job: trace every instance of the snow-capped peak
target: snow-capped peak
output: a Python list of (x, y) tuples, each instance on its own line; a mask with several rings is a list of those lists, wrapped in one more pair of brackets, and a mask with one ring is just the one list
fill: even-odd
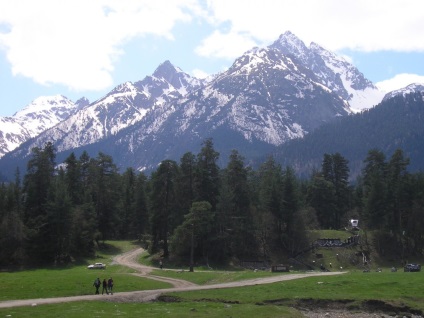
[(53, 96), (43, 96), (39, 97), (34, 100), (28, 105), (23, 109), (14, 114), (13, 117), (18, 118), (24, 117), (30, 114), (38, 113), (43, 112), (62, 109), (61, 111), (70, 111), (76, 107), (74, 103), (63, 95), (55, 95)]
[(422, 83), (413, 83), (403, 88), (392, 91), (388, 93), (384, 96), (383, 101), (394, 97), (398, 95), (402, 95), (404, 96), (407, 94), (415, 92), (424, 92), (424, 84)]
[(77, 107), (72, 101), (61, 95), (56, 95), (54, 96), (45, 96), (39, 97), (33, 101), (27, 106), (10, 117), (0, 118), (1, 125), (0, 136), (0, 157), (13, 150), (25, 141), (38, 135), (42, 132), (56, 125), (77, 111)]
[(294, 56), (305, 64), (308, 60), (309, 50), (302, 40), (301, 40), (295, 35), (291, 31), (287, 31), (280, 36), (277, 41), (274, 42), (270, 47), (276, 48), (280, 50), (283, 54)]
[(166, 60), (166, 61), (162, 63), (157, 67), (152, 76), (158, 78), (162, 78), (168, 81), (169, 82), (171, 82), (173, 77), (178, 73), (183, 73), (182, 70), (177, 67), (176, 67), (168, 60)]
[(287, 31), (278, 38), (270, 47), (279, 50), (286, 55), (292, 56), (302, 63), (304, 67), (312, 71), (319, 80), (321, 84), (329, 88), (335, 93), (345, 100), (349, 104), (351, 111), (356, 112), (373, 107), (379, 103), (382, 99), (384, 94), (370, 81), (353, 65), (343, 58), (313, 42), (308, 47), (298, 38), (292, 33)]

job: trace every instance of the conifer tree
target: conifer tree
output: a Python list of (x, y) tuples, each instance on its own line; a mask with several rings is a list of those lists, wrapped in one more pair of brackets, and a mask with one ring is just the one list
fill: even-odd
[(163, 242), (163, 255), (165, 258), (169, 256), (168, 236), (173, 230), (170, 226), (171, 220), (177, 206), (176, 189), (176, 184), (178, 177), (178, 166), (176, 162), (171, 160), (166, 160), (161, 162), (157, 170), (152, 174), (151, 207), (151, 216), (150, 220), (152, 235), (151, 253), (159, 252), (159, 243)]
[(262, 245), (262, 252), (267, 258), (272, 251), (281, 251), (283, 248), (282, 241), (282, 237), (284, 229), (283, 212), (282, 208), (283, 184), (281, 166), (276, 163), (273, 157), (269, 157), (259, 168), (259, 203), (257, 207), (257, 219), (262, 220), (260, 224), (261, 228), (258, 229), (261, 237)]
[(248, 256), (256, 253), (255, 234), (250, 207), (250, 193), (248, 181), (248, 171), (244, 165), (244, 158), (234, 149), (230, 155), (230, 159), (226, 169), (223, 173), (224, 176), (222, 182), (223, 186), (225, 183), (225, 193), (221, 194), (228, 197), (228, 203), (225, 209), (225, 205), (221, 205), (221, 209), (217, 218), (218, 223), (224, 224), (224, 228), (230, 229), (231, 254), (238, 256)]
[(338, 229), (342, 226), (342, 218), (348, 209), (349, 207), (349, 174), (348, 161), (338, 153), (333, 154), (325, 154), (322, 165), (322, 177), (333, 185), (334, 192), (332, 192), (334, 196), (333, 200), (335, 205), (331, 218), (330, 223), (331, 228)]
[(97, 218), (98, 229), (102, 240), (111, 239), (116, 238), (116, 233), (120, 226), (119, 219), (116, 213), (119, 200), (119, 187), (118, 170), (111, 157), (100, 152), (97, 158), (90, 160), (90, 177), (93, 182), (89, 186), (92, 190), (92, 196)]
[(52, 252), (51, 245), (51, 241), (48, 215), (46, 209), (46, 204), (48, 200), (48, 196), (52, 189), (55, 170), (55, 150), (52, 143), (47, 143), (43, 149), (37, 147), (32, 149), (32, 157), (29, 161), (27, 167), (27, 173), (24, 180), (24, 222), (28, 232), (28, 237), (26, 249), (30, 258), (36, 263), (49, 263), (54, 261), (55, 256)]
[(197, 163), (194, 178), (194, 182), (195, 194), (194, 192), (195, 201), (208, 201), (212, 206), (212, 210), (215, 210), (219, 194), (219, 188), (220, 184), (219, 175), (219, 168), (217, 164), (217, 161), (219, 157), (219, 153), (214, 150), (212, 139), (207, 139), (203, 142), (201, 150), (197, 156)]
[(387, 179), (386, 181), (387, 173), (387, 165), (385, 155), (380, 151), (376, 149), (372, 149), (368, 153), (367, 157), (364, 161), (365, 166), (363, 170), (363, 179), (364, 209), (364, 216), (366, 222), (371, 229), (380, 229), (385, 228), (387, 221)]

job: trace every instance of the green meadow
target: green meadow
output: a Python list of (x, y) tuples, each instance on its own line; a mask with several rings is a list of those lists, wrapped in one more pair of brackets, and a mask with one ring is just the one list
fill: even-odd
[[(113, 264), (113, 257), (137, 247), (130, 242), (110, 241), (105, 247), (99, 250), (95, 258), (77, 262), (76, 265), (69, 266), (34, 269), (0, 272), (0, 301), (19, 299), (50, 298), (55, 297), (73, 296), (95, 294), (95, 287), (92, 286), (94, 281), (98, 276), (101, 280), (113, 277), (115, 284), (115, 292), (122, 291), (129, 291), (168, 288), (173, 286), (166, 283), (152, 281), (152, 280), (131, 275), (135, 271), (128, 268)], [(87, 265), (95, 262), (101, 262), (107, 264), (106, 270), (91, 270), (87, 269)]]
[[(364, 310), (397, 314), (417, 313), (422, 315), (424, 311), (424, 273), (390, 272), (390, 268), (383, 268), (382, 272), (365, 272), (352, 270), (342, 275), (319, 277), (313, 277), (256, 286), (169, 293), (161, 296), (158, 301), (147, 303), (124, 303), (101, 301), (101, 294), (98, 301), (84, 301), (55, 304), (6, 308), (0, 309), (0, 317), (65, 317), (101, 317), (105, 316), (120, 317), (289, 317), (303, 317), (298, 308), (336, 307), (356, 312)], [(168, 288), (169, 284), (131, 275), (135, 271), (113, 263), (113, 256), (137, 247), (127, 242), (108, 242), (108, 249), (100, 251), (96, 258), (71, 266), (60, 268), (49, 268), (8, 272), (0, 272), (0, 301), (19, 299), (31, 299), (94, 294), (93, 282), (96, 277), (103, 278), (113, 277), (115, 282), (115, 292)], [(287, 275), (260, 271), (186, 271), (156, 270), (151, 274), (188, 280), (200, 285), (236, 281), (274, 275)], [(106, 270), (89, 270), (85, 267), (91, 262), (103, 262), (107, 264)]]

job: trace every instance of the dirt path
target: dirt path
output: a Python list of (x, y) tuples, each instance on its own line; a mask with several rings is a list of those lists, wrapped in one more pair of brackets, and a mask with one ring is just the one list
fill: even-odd
[(158, 276), (150, 274), (152, 270), (156, 268), (143, 265), (138, 263), (137, 260), (138, 256), (145, 250), (140, 248), (135, 250), (116, 256), (113, 261), (119, 264), (133, 269), (137, 271), (135, 275), (140, 276), (144, 276), (156, 280), (169, 283), (176, 288), (182, 288), (187, 287), (196, 286), (196, 284), (183, 280), (177, 279)]
[(276, 282), (315, 276), (319, 276), (338, 275), (342, 272), (317, 272), (301, 274), (289, 274), (234, 282), (200, 286), (183, 280), (161, 277), (149, 274), (155, 268), (142, 265), (136, 262), (137, 257), (143, 252), (143, 249), (137, 249), (118, 256), (114, 258), (114, 262), (132, 268), (138, 272), (134, 274), (148, 278), (167, 282), (173, 285), (173, 288), (127, 292), (119, 292), (112, 295), (87, 295), (67, 297), (48, 298), (5, 301), (0, 302), (0, 308), (4, 308), (24, 306), (31, 306), (78, 301), (100, 300), (120, 302), (147, 302), (155, 299), (163, 293), (184, 291), (228, 288), (244, 286), (249, 286), (261, 284), (267, 284)]

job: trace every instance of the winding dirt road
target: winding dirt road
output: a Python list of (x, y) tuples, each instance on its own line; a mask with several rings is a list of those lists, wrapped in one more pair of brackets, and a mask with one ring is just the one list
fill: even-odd
[(145, 302), (154, 300), (163, 293), (184, 291), (212, 289), (227, 288), (265, 284), (314, 276), (318, 276), (339, 275), (343, 272), (317, 272), (301, 274), (287, 274), (275, 276), (234, 282), (200, 286), (184, 280), (162, 277), (149, 274), (155, 268), (142, 265), (137, 263), (136, 259), (144, 250), (140, 248), (115, 257), (114, 262), (131, 268), (137, 271), (136, 275), (170, 283), (175, 287), (165, 289), (136, 291), (130, 292), (119, 292), (112, 295), (86, 295), (66, 297), (48, 298), (17, 300), (6, 301), (0, 302), (0, 308), (4, 308), (24, 306), (31, 306), (78, 301), (99, 300), (121, 302)]
[(197, 286), (197, 285), (187, 281), (178, 279), (163, 277), (150, 274), (152, 270), (158, 268), (151, 267), (137, 263), (137, 258), (145, 249), (139, 248), (123, 254), (116, 256), (113, 261), (119, 264), (133, 269), (138, 272), (133, 275), (140, 276), (144, 276), (156, 280), (169, 283), (176, 288), (181, 288)]

